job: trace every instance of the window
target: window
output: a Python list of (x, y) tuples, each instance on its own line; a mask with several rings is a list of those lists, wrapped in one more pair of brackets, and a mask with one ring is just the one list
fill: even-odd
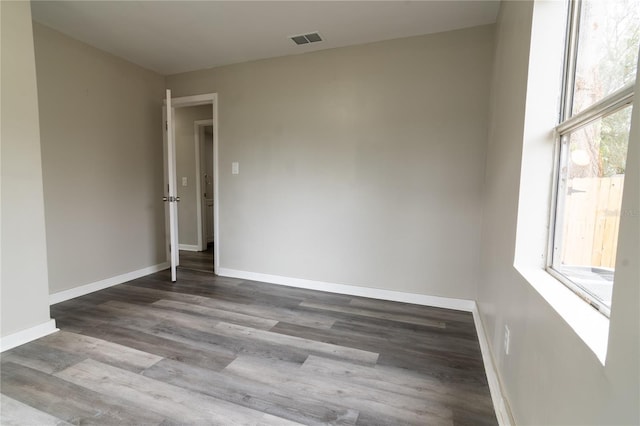
[(558, 135), (558, 157), (549, 262), (547, 270), (603, 314), (609, 316), (614, 282), (616, 251), (634, 87), (640, 42), (640, 3), (636, 0), (605, 1), (570, 1), (564, 76), (564, 82), (560, 123), (556, 128)]

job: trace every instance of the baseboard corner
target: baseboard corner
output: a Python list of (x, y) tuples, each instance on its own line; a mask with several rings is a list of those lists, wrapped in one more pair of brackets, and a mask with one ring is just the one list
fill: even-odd
[(26, 329), (0, 338), (0, 352), (6, 351), (53, 333), (60, 330), (56, 327), (55, 319), (49, 319), (48, 321)]

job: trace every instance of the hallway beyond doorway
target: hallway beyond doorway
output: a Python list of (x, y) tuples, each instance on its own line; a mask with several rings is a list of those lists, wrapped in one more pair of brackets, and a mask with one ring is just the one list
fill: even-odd
[(209, 243), (207, 246), (207, 250), (199, 252), (180, 250), (179, 255), (180, 263), (179, 268), (212, 273), (214, 272), (213, 253), (213, 243)]

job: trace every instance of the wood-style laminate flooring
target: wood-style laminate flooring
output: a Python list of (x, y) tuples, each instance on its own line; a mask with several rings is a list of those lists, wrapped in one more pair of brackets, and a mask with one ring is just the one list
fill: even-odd
[(214, 272), (213, 243), (210, 243), (205, 251), (197, 252), (182, 250), (179, 251), (180, 269), (188, 269), (212, 273)]
[(51, 312), (61, 331), (1, 354), (1, 424), (48, 425), (156, 425), (189, 424), (251, 425), (326, 424), (353, 425), (496, 425), (496, 421), (471, 313), (333, 294), (220, 277), (193, 271), (180, 271), (178, 284), (171, 284), (165, 271), (52, 306)]

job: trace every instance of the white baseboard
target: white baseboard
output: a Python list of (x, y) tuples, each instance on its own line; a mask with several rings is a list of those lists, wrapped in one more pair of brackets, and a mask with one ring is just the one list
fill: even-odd
[(201, 251), (200, 247), (197, 245), (179, 244), (179, 250), (190, 251), (196, 252)]
[(475, 302), (470, 300), (432, 296), (366, 287), (333, 283), (288, 277), (243, 271), (225, 268), (219, 268), (217, 274), (221, 276), (252, 280), (287, 286), (362, 297), (401, 302), (472, 312), (475, 306)]
[(0, 353), (37, 339), (58, 331), (54, 318), (43, 323), (18, 332), (0, 338)]
[(155, 265), (95, 282), (70, 289), (51, 294), (49, 297), (49, 303), (51, 305), (107, 288), (116, 285), (124, 283), (168, 268), (170, 267), (168, 261), (160, 264)]
[(507, 399), (503, 396), (502, 388), (495, 362), (487, 337), (483, 323), (476, 303), (474, 301), (474, 306), (472, 311), (482, 355), (484, 365), (491, 396), (499, 426), (510, 426), (515, 424), (513, 419), (511, 413)]

